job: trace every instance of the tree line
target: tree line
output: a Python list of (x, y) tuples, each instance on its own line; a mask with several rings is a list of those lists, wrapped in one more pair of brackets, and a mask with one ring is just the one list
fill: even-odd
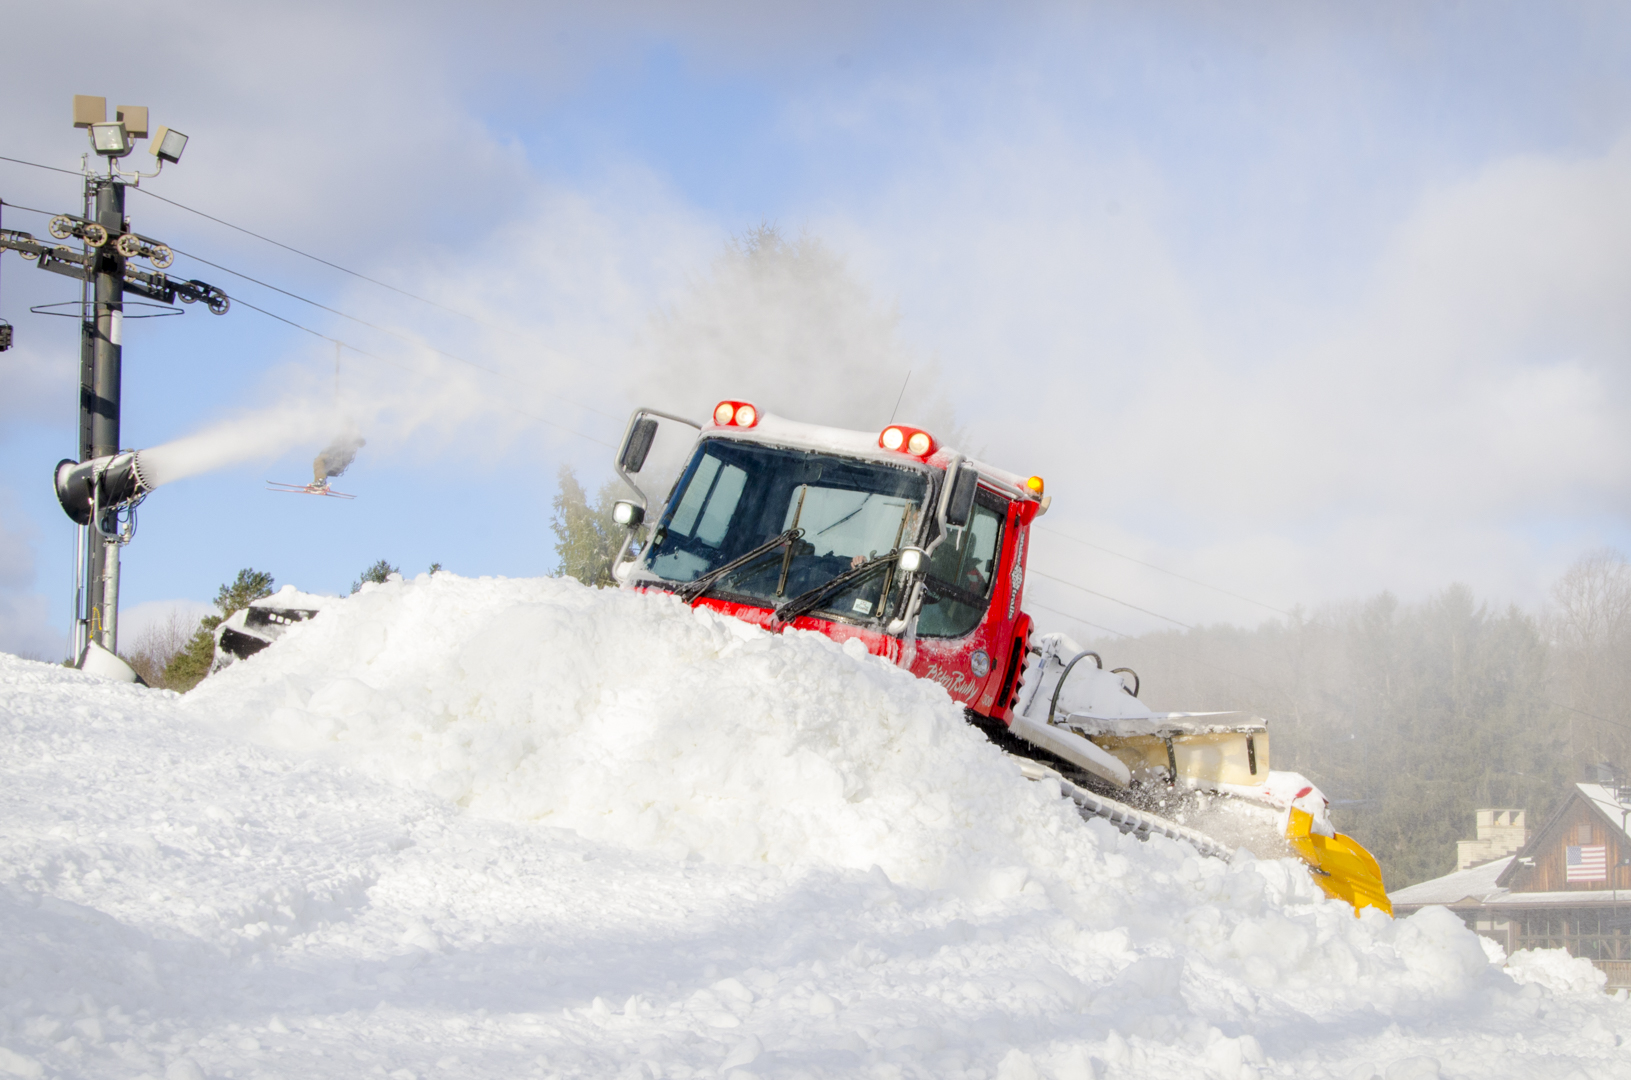
[(1631, 567), (1618, 552), (1598, 550), (1581, 558), (1560, 578), (1540, 612), (1488, 605), (1464, 585), (1452, 585), (1420, 602), (1403, 604), (1389, 592), (1248, 628), (1224, 625), (1091, 640), (1086, 646), (1137, 670), (1143, 681), (1142, 699), (1158, 710), (1239, 709), (1269, 720), (1273, 766), (1305, 773), (1332, 798), (1335, 822), (1375, 852), (1391, 889), (1454, 870), (1455, 840), (1472, 838), (1473, 810), (1486, 807), (1525, 809), (1533, 829), (1543, 822), (1574, 782), (1631, 764), (1631, 714), (1625, 695), (1631, 675)]

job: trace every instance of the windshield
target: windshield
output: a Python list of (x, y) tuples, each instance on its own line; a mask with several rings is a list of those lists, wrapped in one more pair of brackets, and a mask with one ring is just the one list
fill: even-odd
[[(797, 529), (797, 536), (721, 576), (709, 591), (750, 599), (771, 606), (820, 586), (842, 573), (916, 540), (929, 481), (921, 471), (807, 451), (788, 450), (729, 440), (704, 440), (681, 477), (649, 551), (649, 567), (665, 581), (688, 583), (745, 555), (781, 535)], [(822, 599), (819, 610), (856, 620), (882, 616), (881, 601), (896, 578), (891, 563)]]

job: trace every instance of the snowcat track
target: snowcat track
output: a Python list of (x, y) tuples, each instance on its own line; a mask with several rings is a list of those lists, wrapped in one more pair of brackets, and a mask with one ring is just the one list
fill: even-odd
[(1084, 817), (1093, 816), (1105, 819), (1124, 833), (1143, 839), (1158, 835), (1187, 843), (1203, 856), (1229, 860), (1235, 850), (1200, 831), (1180, 824), (1162, 816), (1135, 807), (1084, 786), (1067, 777), (1064, 770), (1087, 777), (1069, 763), (1012, 735), (1006, 727), (966, 709), (964, 716), (1004, 751), (1021, 760), (1023, 770), (1029, 779), (1057, 778), (1063, 795), (1075, 802)]
[(1104, 818), (1124, 833), (1130, 833), (1143, 840), (1158, 835), (1187, 843), (1203, 856), (1229, 860), (1233, 854), (1232, 849), (1199, 831), (1182, 825), (1160, 816), (1143, 811), (1080, 786), (1061, 776), (1059, 780), (1063, 794), (1077, 804), (1083, 815)]

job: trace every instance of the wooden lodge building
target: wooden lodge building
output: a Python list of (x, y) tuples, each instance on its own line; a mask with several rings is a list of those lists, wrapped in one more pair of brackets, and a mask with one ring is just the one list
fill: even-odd
[(1403, 916), (1430, 905), (1442, 905), (1457, 913), (1473, 929), (1499, 942), (1508, 952), (1532, 948), (1565, 948), (1573, 955), (1590, 959), (1608, 975), (1608, 988), (1631, 987), (1631, 835), (1626, 831), (1631, 812), (1631, 790), (1581, 782), (1543, 826), (1529, 835), (1520, 810), (1478, 810), (1478, 839), (1458, 844), (1458, 871), (1390, 893), (1396, 916)]

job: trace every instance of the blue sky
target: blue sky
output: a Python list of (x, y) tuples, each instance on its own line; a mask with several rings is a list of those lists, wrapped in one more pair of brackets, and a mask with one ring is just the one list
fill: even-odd
[[(219, 320), (195, 309), (127, 331), (124, 442), (146, 447), (220, 424), (243, 436), (243, 461), (164, 487), (147, 502), (124, 566), (127, 606), (202, 600), (246, 564), (315, 591), (342, 591), (371, 560), (518, 576), (552, 569), (547, 507), (560, 462), (596, 482), (633, 404), (700, 408), (747, 385), (765, 408), (814, 421), (865, 424), (911, 370), (906, 409), (935, 416), (939, 399), (994, 464), (1049, 476), (1054, 528), (1283, 607), (1318, 605), (1388, 588), (1413, 598), (1462, 579), (1487, 598), (1538, 607), (1556, 573), (1587, 548), (1626, 541), (1627, 293), (1631, 280), (1631, 76), (1625, 65), (1631, 16), (1611, 4), (636, 5), (265, 5), (198, 18), (195, 7), (62, 3), (11, 17), (11, 36), (46, 47), (101, 19), (126, 43), (105, 74), (11, 65), (1, 72), (0, 153), (73, 169), (84, 143), (66, 120), (74, 92), (140, 104), (193, 138), (184, 161), (144, 187), (477, 316), (468, 320), (403, 298), (134, 193), (129, 205), (138, 230), (504, 374), (491, 375), (185, 260), (176, 268), (411, 370), (346, 353), (335, 401), (332, 345), (240, 307)], [(0, 264), (0, 314), (18, 326), (0, 418), (0, 647), (52, 655), (65, 628), (71, 531), (48, 490), (51, 465), (73, 452), (75, 324), (28, 314), (29, 305), (70, 298), (72, 286), (7, 255)], [(717, 261), (728, 239), (762, 222), (820, 238), (863, 292), (829, 362), (806, 354), (819, 328), (728, 283)], [(1035, 565), (1184, 621), (1254, 621), (1262, 611), (1114, 558), (1038, 543)], [(264, 480), (301, 480), (328, 430), (349, 417), (371, 441), (344, 482), (356, 503), (272, 495)], [(0, 162), (0, 198), (53, 211), (77, 204), (75, 178)], [(1158, 621), (1036, 584), (1039, 599), (1134, 633)], [(43, 233), (43, 220), (8, 208), (5, 225)]]

